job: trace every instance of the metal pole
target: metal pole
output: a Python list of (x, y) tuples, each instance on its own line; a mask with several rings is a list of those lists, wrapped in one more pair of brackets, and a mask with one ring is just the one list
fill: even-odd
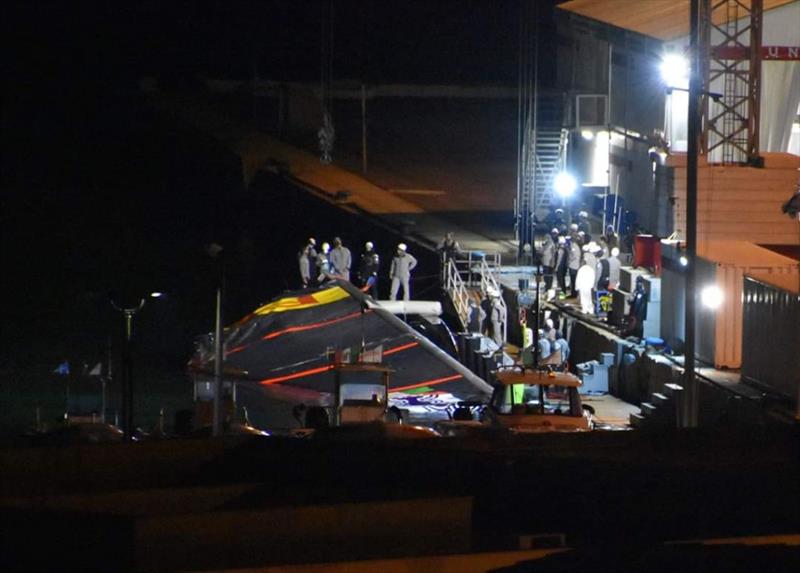
[(214, 393), (213, 408), (212, 433), (215, 437), (221, 435), (221, 396), (223, 351), (222, 336), (222, 286), (220, 285), (217, 290), (216, 305), (215, 334), (215, 355), (214, 378)]
[(106, 378), (101, 376), (101, 412), (100, 421), (103, 425), (105, 422), (105, 413), (107, 405), (106, 402)]
[(131, 354), (132, 322), (136, 311), (131, 309), (124, 309), (124, 332), (122, 354), (122, 406), (123, 414), (122, 418), (123, 432), (123, 440), (131, 443), (133, 434), (133, 388)]
[(685, 286), (685, 342), (684, 365), (684, 414), (682, 422), (683, 427), (696, 427), (698, 420), (698, 392), (695, 375), (696, 286), (697, 218), (697, 176), (700, 127), (700, 108), (699, 103), (701, 91), (700, 65), (701, 57), (699, 46), (699, 34), (700, 0), (691, 0), (690, 29), (690, 51), (691, 57), (689, 91), (687, 160), (686, 255), (688, 262)]
[[(607, 151), (609, 160), (606, 174), (607, 178), (607, 183), (605, 191), (605, 196), (603, 204), (603, 214), (602, 233), (604, 233), (607, 225), (607, 213), (609, 200), (609, 196), (611, 192), (611, 171), (610, 167), (611, 141), (611, 128), (613, 124), (610, 116), (611, 106), (612, 71), (613, 45), (609, 40), (607, 53), (608, 61), (608, 69), (607, 94), (605, 114), (606, 125), (608, 126), (608, 147)], [(614, 202), (614, 215), (612, 215), (612, 222), (614, 221), (616, 210), (616, 196)]]
[(367, 138), (366, 115), (366, 89), (364, 83), (361, 86), (361, 108), (362, 130), (362, 173), (366, 174), (367, 170)]
[(540, 325), (540, 289), (539, 282), (540, 278), (539, 267), (538, 263), (535, 267), (535, 279), (536, 283), (535, 288), (535, 294), (534, 309), (535, 313), (534, 318), (534, 329), (533, 338), (535, 347), (533, 353), (533, 363), (534, 369), (538, 369), (539, 363), (539, 346), (538, 342)]
[(101, 406), (102, 410), (101, 419), (101, 423), (106, 423), (107, 397), (107, 384), (112, 378), (113, 367), (112, 352), (112, 343), (110, 335), (107, 341), (107, 370), (106, 374), (102, 379), (102, 387)]

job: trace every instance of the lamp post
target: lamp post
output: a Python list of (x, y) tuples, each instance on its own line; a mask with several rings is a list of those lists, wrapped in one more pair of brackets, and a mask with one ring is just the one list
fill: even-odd
[(223, 326), (222, 308), (223, 290), (221, 283), (216, 291), (215, 333), (214, 343), (215, 351), (214, 378), (213, 412), (212, 421), (212, 435), (215, 437), (220, 436), (222, 427), (221, 421), (222, 415), (221, 409), (222, 381), (223, 359), (224, 361), (223, 348)]
[(212, 435), (216, 437), (222, 434), (222, 392), (224, 355), (223, 340), (223, 303), (225, 278), (223, 248), (219, 243), (212, 243), (206, 247), (207, 254), (215, 261), (217, 280), (215, 318), (214, 351), (214, 384), (212, 422)]
[(696, 282), (697, 228), (697, 181), (699, 142), (701, 127), (700, 97), (702, 89), (700, 73), (700, 0), (691, 0), (690, 11), (690, 51), (691, 61), (689, 74), (688, 129), (687, 139), (686, 254), (688, 265), (685, 282), (685, 326), (684, 381), (686, 395), (682, 419), (684, 427), (696, 427), (698, 422), (698, 392), (695, 371)]
[[(121, 366), (122, 382), (122, 412), (123, 440), (131, 443), (134, 429), (133, 420), (133, 400), (134, 392), (131, 353), (131, 348), (133, 328), (133, 320), (136, 315), (145, 305), (147, 298), (142, 297), (136, 306), (128, 307), (119, 306), (115, 301), (111, 300), (112, 307), (123, 315), (124, 323)], [(149, 296), (154, 299), (162, 296), (161, 292), (152, 292)]]

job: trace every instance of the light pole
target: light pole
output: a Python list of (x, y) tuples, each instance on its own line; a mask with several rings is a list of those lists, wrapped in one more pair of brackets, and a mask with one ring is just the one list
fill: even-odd
[(216, 300), (215, 325), (215, 336), (214, 340), (215, 346), (214, 385), (212, 426), (212, 435), (215, 437), (220, 436), (222, 427), (221, 420), (222, 373), (224, 356), (223, 353), (223, 322), (222, 311), (223, 289), (221, 284), (217, 287)]
[(682, 422), (685, 427), (696, 427), (698, 422), (698, 390), (695, 375), (696, 320), (697, 244), (697, 181), (699, 142), (701, 127), (700, 95), (704, 88), (700, 74), (700, 0), (691, 0), (690, 9), (690, 52), (691, 60), (689, 76), (688, 125), (687, 144), (686, 243), (686, 255), (688, 266), (685, 281), (685, 332), (684, 377), (685, 396)]
[(212, 243), (207, 246), (206, 252), (217, 264), (217, 279), (214, 344), (214, 387), (212, 421), (212, 436), (216, 437), (222, 434), (222, 392), (224, 355), (223, 340), (223, 304), (225, 276), (224, 269), (223, 247), (217, 243)]
[[(131, 351), (133, 320), (136, 315), (145, 305), (147, 298), (142, 297), (136, 306), (128, 307), (119, 306), (112, 298), (111, 304), (114, 309), (123, 314), (124, 322), (121, 368), (122, 374), (122, 412), (123, 440), (131, 443), (134, 429), (133, 420), (133, 381)], [(149, 296), (157, 299), (163, 295), (159, 292), (152, 292)]]

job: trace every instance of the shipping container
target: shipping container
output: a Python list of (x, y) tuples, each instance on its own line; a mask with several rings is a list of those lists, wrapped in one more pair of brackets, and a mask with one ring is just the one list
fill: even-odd
[(765, 390), (782, 395), (792, 401), (796, 412), (800, 413), (800, 351), (800, 289), (790, 291), (751, 277), (745, 277), (743, 289), (743, 335), (745, 341), (742, 356), (742, 379)]
[[(743, 284), (746, 276), (752, 276), (800, 293), (800, 265), (797, 261), (751, 243), (740, 241), (715, 241), (699, 243), (698, 247), (697, 276), (697, 305), (696, 352), (699, 359), (716, 367), (738, 369), (742, 363), (743, 313)], [(684, 327), (684, 270), (675, 262), (665, 261), (662, 276), (662, 337), (673, 346), (682, 347)], [(714, 285), (722, 294), (720, 306), (713, 310), (702, 303), (701, 294), (704, 288)], [(677, 259), (677, 250), (665, 247), (665, 256)]]

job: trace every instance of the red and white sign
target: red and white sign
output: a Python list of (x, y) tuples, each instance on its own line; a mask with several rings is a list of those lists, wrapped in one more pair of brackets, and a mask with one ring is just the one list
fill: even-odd
[[(800, 46), (762, 46), (761, 51), (761, 60), (785, 60), (789, 61), (796, 60), (800, 60)], [(749, 49), (745, 46), (718, 46), (711, 48), (712, 58), (723, 60), (742, 60), (749, 59)]]

